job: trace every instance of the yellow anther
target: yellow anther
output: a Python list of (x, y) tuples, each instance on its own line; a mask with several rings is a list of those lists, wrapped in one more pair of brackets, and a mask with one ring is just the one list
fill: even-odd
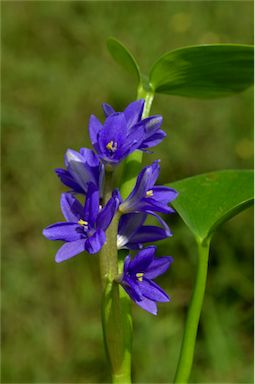
[(141, 283), (143, 281), (143, 277), (144, 273), (136, 273), (137, 280), (138, 279)]
[(106, 146), (107, 149), (113, 152), (115, 152), (117, 149), (117, 142), (110, 141)]
[(148, 190), (146, 193), (146, 197), (152, 197), (153, 195), (153, 191), (152, 190)]
[(78, 221), (78, 224), (84, 226), (82, 225), (87, 226), (88, 224), (88, 222), (81, 219)]

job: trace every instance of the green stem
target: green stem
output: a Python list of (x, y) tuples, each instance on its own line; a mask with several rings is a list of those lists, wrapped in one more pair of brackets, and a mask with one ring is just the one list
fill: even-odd
[(138, 88), (137, 96), (137, 100), (142, 99), (146, 100), (145, 101), (143, 113), (143, 116), (141, 117), (145, 118), (149, 116), (152, 104), (154, 97), (154, 92), (150, 89), (145, 89), (144, 85), (141, 83)]
[(205, 292), (207, 276), (210, 242), (209, 239), (206, 243), (202, 243), (198, 242), (198, 265), (196, 279), (190, 304), (186, 320), (180, 355), (175, 378), (174, 383), (180, 383), (187, 384), (189, 378), (192, 366), (196, 340), (197, 333), (201, 311)]
[[(119, 217), (119, 213), (116, 213), (109, 227), (106, 232), (106, 242), (100, 253), (100, 266), (101, 278), (103, 286), (102, 311), (102, 320), (105, 346), (107, 355), (111, 369), (112, 379), (112, 383), (131, 383), (131, 357), (132, 335), (132, 322), (130, 306), (130, 301), (126, 294), (115, 281), (119, 273), (118, 263), (117, 236)], [(112, 173), (106, 173), (105, 183), (104, 204), (109, 200), (113, 189), (112, 182)]]
[[(101, 278), (103, 282), (108, 280), (113, 281), (116, 276), (118, 276), (118, 259), (117, 240), (116, 242), (118, 229), (119, 215), (117, 211), (109, 227), (106, 232), (106, 236), (107, 240), (105, 244), (100, 253), (100, 262)], [(104, 192), (104, 196), (103, 200), (104, 206), (111, 197), (113, 189), (112, 180), (113, 182), (113, 172), (108, 172), (110, 173), (106, 173), (105, 180)]]
[(108, 359), (110, 364), (113, 383), (131, 383), (131, 358), (132, 336), (132, 322), (130, 306), (130, 300), (116, 282), (112, 281), (113, 282), (108, 281), (105, 285), (103, 296), (102, 309), (102, 316), (105, 346)]

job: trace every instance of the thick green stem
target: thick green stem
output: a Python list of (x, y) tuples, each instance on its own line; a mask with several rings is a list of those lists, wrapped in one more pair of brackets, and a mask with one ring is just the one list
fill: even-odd
[[(100, 253), (100, 261), (101, 277), (103, 282), (108, 280), (112, 281), (118, 274), (118, 259), (117, 240), (116, 242), (117, 236), (119, 218), (119, 214), (116, 213), (109, 227), (106, 232), (106, 236), (107, 240), (105, 244)], [(113, 188), (112, 182), (113, 176), (113, 172), (108, 172), (110, 173), (106, 173), (105, 180), (104, 196), (103, 200), (104, 206), (111, 197), (112, 192)]]
[[(112, 222), (106, 232), (106, 242), (100, 253), (100, 262), (101, 278), (103, 286), (102, 313), (102, 320), (105, 346), (111, 369), (112, 379), (113, 383), (131, 383), (131, 356), (132, 334), (132, 322), (130, 306), (130, 301), (123, 289), (114, 281), (118, 276), (119, 272), (118, 263), (117, 236), (119, 217), (118, 212), (114, 217)], [(112, 173), (107, 173), (105, 180), (104, 204), (110, 199), (113, 188), (112, 183)]]
[(208, 265), (209, 250), (210, 246), (210, 241), (208, 240), (207, 242), (202, 244), (198, 242), (198, 265), (196, 278), (192, 296), (186, 320), (180, 355), (175, 378), (174, 382), (186, 384), (188, 382), (192, 366), (195, 347), (197, 332), (204, 296), (206, 285)]
[(102, 307), (102, 314), (104, 337), (105, 345), (108, 358), (110, 364), (113, 383), (131, 383), (131, 358), (132, 336), (132, 321), (130, 307), (130, 300), (116, 282), (112, 281), (107, 281), (104, 288)]

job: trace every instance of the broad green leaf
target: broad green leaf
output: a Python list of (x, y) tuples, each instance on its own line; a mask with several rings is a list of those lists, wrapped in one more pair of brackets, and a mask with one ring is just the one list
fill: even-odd
[(139, 82), (140, 82), (141, 76), (140, 72), (139, 67), (134, 57), (124, 45), (116, 39), (114, 38), (108, 38), (107, 41), (107, 45), (108, 49), (115, 61), (132, 74), (135, 75)]
[(210, 98), (227, 96), (234, 93), (242, 91), (248, 87), (253, 83), (253, 47), (248, 45), (228, 44), (216, 44), (214, 45), (203, 45), (187, 47), (168, 52), (159, 58), (159, 59), (153, 66), (150, 73), (150, 82), (155, 91), (159, 93), (201, 98)]
[(253, 171), (249, 170), (224, 170), (196, 176), (188, 178), (168, 184), (179, 192), (177, 199), (172, 204), (173, 206), (193, 233), (197, 239), (201, 242), (207, 239), (218, 226), (247, 207), (251, 205), (253, 201)]

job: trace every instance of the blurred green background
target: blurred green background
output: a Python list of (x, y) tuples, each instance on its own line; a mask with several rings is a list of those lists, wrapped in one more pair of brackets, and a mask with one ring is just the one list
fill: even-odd
[[(105, 41), (108, 36), (114, 36), (124, 42), (134, 53), (143, 70), (147, 71), (160, 54), (179, 47), (203, 43), (253, 43), (253, 3), (248, 1), (216, 1), (122, 2), (2, 1), (2, 94), (3, 214), (4, 218), (2, 230), (3, 248), (2, 341), (2, 383), (82, 383), (107, 382), (109, 378), (103, 349), (100, 318), (100, 286), (97, 255), (82, 255), (60, 265), (55, 264), (54, 255), (60, 244), (45, 240), (40, 232), (46, 225), (62, 219), (59, 204), (59, 195), (64, 189), (52, 170), (62, 166), (64, 153), (68, 147), (78, 150), (82, 146), (89, 146), (87, 123), (91, 113), (103, 118), (100, 104), (107, 101), (120, 111), (136, 97), (135, 85), (127, 74), (113, 62), (107, 51)], [(217, 232), (212, 243), (207, 291), (201, 321), (191, 383), (252, 383), (253, 337), (253, 243), (252, 210), (249, 209), (227, 223)], [(151, 112), (164, 115), (164, 128), (169, 134), (153, 155), (144, 155), (145, 164), (161, 157), (161, 184), (208, 171), (229, 168), (249, 168), (253, 166), (252, 119), (252, 89), (232, 97), (208, 101), (157, 95)], [(158, 255), (172, 254), (175, 261), (170, 271), (158, 281), (172, 297), (172, 303), (159, 306), (159, 313), (156, 318), (133, 305), (134, 325), (134, 346), (133, 369), (135, 382), (170, 383), (174, 373), (179, 352), (185, 314), (190, 297), (195, 270), (196, 250), (192, 235), (176, 215), (168, 219), (175, 236), (160, 244)]]

